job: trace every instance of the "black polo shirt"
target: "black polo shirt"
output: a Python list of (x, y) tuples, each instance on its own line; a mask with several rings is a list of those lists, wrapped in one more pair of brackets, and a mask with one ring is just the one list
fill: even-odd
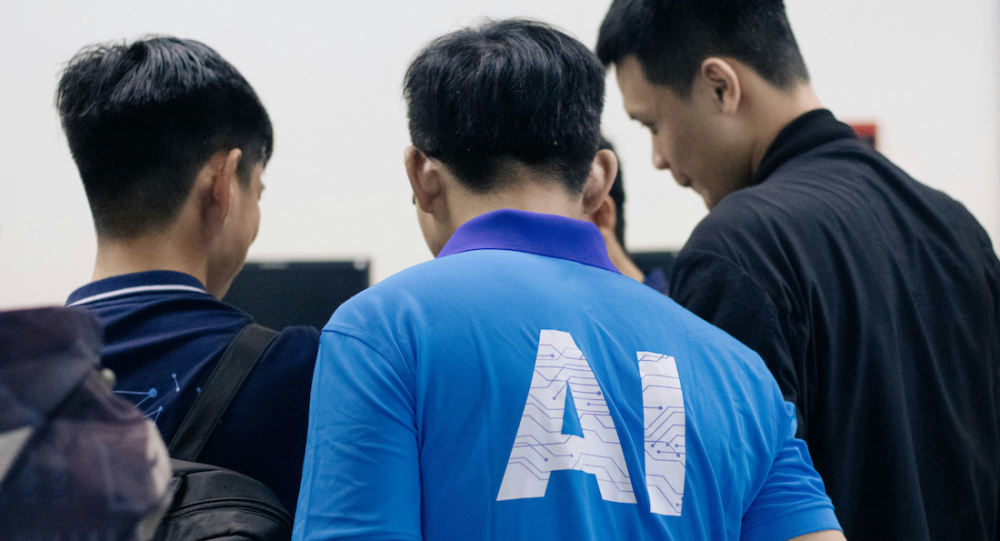
[(770, 367), (787, 399), (798, 406), (799, 435), (806, 439), (848, 539), (951, 540), (996, 539), (1000, 482), (1000, 428), (998, 424), (1000, 265), (985, 231), (960, 203), (919, 183), (859, 139), (827, 110), (805, 113), (784, 129), (767, 151), (752, 186), (725, 197), (697, 227), (678, 256), (670, 280), (670, 295), (678, 302), (756, 350)]

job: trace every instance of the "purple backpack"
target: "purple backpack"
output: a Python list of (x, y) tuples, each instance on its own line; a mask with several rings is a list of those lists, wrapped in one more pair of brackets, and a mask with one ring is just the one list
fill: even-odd
[(14, 541), (50, 541), (80, 539), (116, 541), (145, 541), (152, 538), (172, 499), (168, 489), (172, 476), (168, 453), (155, 425), (129, 403), (113, 394), (110, 382), (99, 371), (101, 328), (93, 318), (82, 311), (60, 308), (0, 312), (0, 539)]

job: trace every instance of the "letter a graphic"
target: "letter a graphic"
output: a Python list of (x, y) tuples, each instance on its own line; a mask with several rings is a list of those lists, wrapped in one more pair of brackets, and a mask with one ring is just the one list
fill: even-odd
[[(616, 429), (601, 388), (587, 360), (569, 333), (553, 330), (542, 330), (527, 401), (497, 499), (504, 500), (544, 497), (551, 472), (561, 470), (575, 470), (595, 475), (603, 500), (623, 503), (637, 503)], [(564, 427), (564, 416), (572, 412), (567, 403), (575, 408), (579, 423)], [(583, 437), (573, 435), (582, 431)]]

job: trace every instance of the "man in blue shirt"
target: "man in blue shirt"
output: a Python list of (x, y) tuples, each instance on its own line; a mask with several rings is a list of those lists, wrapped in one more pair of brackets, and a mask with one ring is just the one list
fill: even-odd
[(618, 273), (608, 258), (600, 232), (584, 220), (600, 206), (615, 177), (616, 161), (612, 152), (598, 149), (605, 76), (600, 63), (581, 43), (541, 23), (513, 19), (452, 33), (431, 43), (411, 64), (404, 83), (413, 145), (404, 154), (424, 237), (437, 259), (391, 277), (342, 305), (323, 331), (313, 386), (307, 449), (294, 535), (295, 540), (365, 539), (628, 540), (657, 539), (843, 539), (830, 502), (802, 441), (795, 439), (795, 410), (783, 397), (759, 356), (651, 289)]
[[(262, 171), (272, 154), (273, 136), (269, 116), (248, 82), (211, 48), (194, 41), (165, 37), (85, 48), (70, 61), (60, 80), (57, 101), (62, 123), (88, 197), (99, 241), (93, 282), (75, 291), (66, 304), (95, 313), (105, 326), (104, 364), (118, 375), (117, 393), (130, 399), (157, 424), (165, 440), (170, 441), (230, 342), (253, 318), (220, 300), (241, 268), (258, 229)], [(318, 340), (315, 328), (286, 328), (270, 346), (221, 419), (197, 460), (247, 474), (271, 487), (289, 510), (294, 512), (304, 451), (309, 390)]]

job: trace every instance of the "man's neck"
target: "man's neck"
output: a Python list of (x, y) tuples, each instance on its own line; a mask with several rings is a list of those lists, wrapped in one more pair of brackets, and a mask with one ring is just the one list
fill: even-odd
[(759, 98), (755, 100), (754, 117), (754, 124), (758, 126), (756, 142), (751, 155), (751, 172), (756, 173), (766, 153), (780, 132), (792, 122), (807, 112), (824, 108), (810, 85), (806, 83), (798, 85), (792, 91), (783, 91), (766, 84), (758, 88)]
[(99, 239), (93, 281), (115, 276), (147, 271), (162, 270), (181, 272), (192, 276), (205, 285), (208, 277), (208, 261), (206, 257), (200, 256), (192, 248), (191, 243), (173, 238), (168, 234), (160, 234), (141, 237), (133, 239)]
[(564, 186), (559, 181), (547, 181), (539, 182), (534, 179), (524, 178), (518, 183), (506, 189), (483, 195), (477, 194), (462, 190), (453, 190), (451, 197), (457, 198), (451, 206), (457, 220), (453, 222), (456, 228), (476, 217), (499, 209), (511, 209), (562, 216), (577, 219), (583, 219), (578, 199), (567, 192)]

